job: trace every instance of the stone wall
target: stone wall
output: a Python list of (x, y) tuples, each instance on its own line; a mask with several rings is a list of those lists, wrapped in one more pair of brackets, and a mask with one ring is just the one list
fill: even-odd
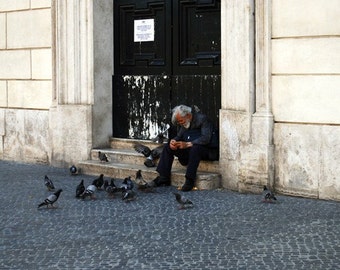
[(337, 17), (340, 12), (339, 0), (326, 1), (318, 0), (298, 1), (290, 0), (222, 1), (222, 107), (220, 113), (220, 162), (223, 187), (243, 192), (260, 192), (264, 184), (268, 185), (282, 193), (293, 195), (329, 199), (340, 200), (339, 162), (340, 154), (338, 150), (340, 134), (340, 108), (338, 104), (340, 97), (340, 22)]
[(52, 102), (52, 71), (51, 26), (51, 0), (38, 0), (34, 1), (26, 0), (9, 1), (5, 0), (0, 0), (0, 117), (0, 157), (4, 159), (32, 162), (41, 162), (45, 163), (49, 161), (49, 133), (48, 129), (49, 115), (48, 111)]
[(299, 1), (291, 0), (274, 0), (272, 6), (272, 89), (273, 109), (275, 120), (274, 136), (275, 148), (275, 187), (283, 193), (329, 199), (340, 200), (340, 170), (338, 165), (340, 160), (340, 151), (338, 151), (340, 142), (340, 108), (339, 104), (340, 96), (340, 22), (338, 18), (340, 13), (339, 1), (335, 0), (326, 1), (318, 0)]

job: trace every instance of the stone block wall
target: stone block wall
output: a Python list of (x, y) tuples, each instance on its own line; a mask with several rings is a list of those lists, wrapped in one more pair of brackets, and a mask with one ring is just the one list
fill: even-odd
[(272, 90), (273, 112), (275, 120), (274, 132), (275, 154), (275, 186), (279, 191), (289, 194), (308, 196), (324, 199), (333, 199), (340, 200), (340, 170), (338, 166), (340, 158), (338, 150), (340, 130), (340, 108), (338, 104), (340, 99), (340, 22), (338, 18), (340, 11), (339, 1), (333, 0), (328, 1), (314, 0), (297, 1), (293, 0), (273, 0), (272, 5)]
[(14, 1), (0, 0), (0, 117), (0, 157), (4, 159), (31, 162), (48, 162), (49, 143), (49, 109), (52, 103), (52, 33), (51, 0), (18, 0)]

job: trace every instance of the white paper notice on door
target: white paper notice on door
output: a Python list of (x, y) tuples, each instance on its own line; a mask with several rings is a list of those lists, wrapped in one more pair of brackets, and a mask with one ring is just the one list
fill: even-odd
[(142, 19), (140, 20), (134, 20), (134, 42), (145, 42), (154, 41), (154, 32), (155, 34), (154, 25), (154, 19)]

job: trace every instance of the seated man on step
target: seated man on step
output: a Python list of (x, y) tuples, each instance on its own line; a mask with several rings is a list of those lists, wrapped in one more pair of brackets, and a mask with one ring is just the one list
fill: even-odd
[(176, 136), (165, 145), (163, 150), (156, 170), (159, 174), (157, 178), (153, 180), (155, 186), (166, 186), (172, 184), (170, 179), (172, 166), (174, 160), (174, 156), (177, 156), (179, 161), (183, 166), (187, 166), (185, 177), (185, 183), (182, 187), (181, 191), (189, 191), (193, 189), (195, 183), (197, 170), (201, 160), (209, 160), (209, 146), (213, 131), (213, 125), (206, 115), (195, 111), (192, 108), (185, 105), (178, 105), (172, 111), (172, 118), (171, 120), (173, 124), (179, 126), (179, 128)]

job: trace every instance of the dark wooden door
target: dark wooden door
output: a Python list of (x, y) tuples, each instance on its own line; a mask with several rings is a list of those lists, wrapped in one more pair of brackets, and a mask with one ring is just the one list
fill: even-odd
[(220, 0), (165, 0), (161, 1), (141, 0), (115, 0), (114, 15), (114, 51), (113, 102), (113, 136), (123, 138), (151, 139), (170, 122), (171, 109), (178, 104), (196, 105), (214, 121), (217, 127), (221, 96), (220, 5)]

